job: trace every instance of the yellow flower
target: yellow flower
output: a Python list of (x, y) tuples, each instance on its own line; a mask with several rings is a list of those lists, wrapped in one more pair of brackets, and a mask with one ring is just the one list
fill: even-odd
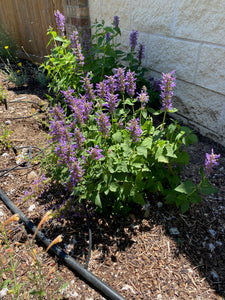
[(22, 65), (21, 61), (20, 63), (19, 61), (18, 66), (21, 67)]
[(3, 47), (7, 50), (9, 47), (7, 46)]
[(20, 73), (20, 70), (17, 70), (17, 73)]

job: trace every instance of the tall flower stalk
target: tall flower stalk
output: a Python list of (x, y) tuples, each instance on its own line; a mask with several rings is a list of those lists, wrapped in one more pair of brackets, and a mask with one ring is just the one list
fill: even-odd
[(165, 122), (166, 115), (168, 111), (172, 110), (172, 103), (173, 89), (176, 85), (175, 81), (176, 79), (174, 76), (175, 70), (168, 74), (162, 73), (163, 77), (160, 87), (161, 88), (161, 92), (160, 96), (162, 100), (162, 106), (161, 110), (164, 111), (164, 115), (162, 124), (166, 123)]

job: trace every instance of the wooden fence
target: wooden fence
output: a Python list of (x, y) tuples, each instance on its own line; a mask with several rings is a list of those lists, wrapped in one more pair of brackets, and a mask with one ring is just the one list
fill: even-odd
[(0, 23), (4, 28), (16, 42), (18, 46), (18, 52), (21, 57), (26, 57), (26, 53), (29, 54), (31, 59), (38, 61), (42, 60), (43, 56), (47, 54), (49, 50), (48, 50), (46, 46), (48, 42), (49, 38), (46, 34), (49, 26), (56, 26), (55, 22), (54, 11), (58, 9), (63, 13), (63, 0), (0, 0)]

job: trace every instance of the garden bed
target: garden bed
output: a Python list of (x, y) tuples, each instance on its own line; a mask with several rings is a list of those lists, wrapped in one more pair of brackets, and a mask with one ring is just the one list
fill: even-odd
[[(178, 209), (163, 204), (163, 199), (156, 196), (149, 199), (150, 206), (147, 210), (139, 209), (130, 213), (128, 217), (119, 219), (111, 217), (107, 218), (96, 214), (90, 214), (93, 242), (91, 256), (88, 269), (127, 299), (222, 299), (225, 295), (225, 255), (224, 251), (225, 239), (224, 231), (225, 227), (225, 152), (223, 147), (206, 138), (199, 135), (199, 143), (189, 146), (190, 165), (183, 170), (184, 178), (199, 182), (199, 168), (204, 165), (205, 153), (210, 153), (213, 147), (216, 154), (220, 153), (219, 165), (214, 174), (210, 178), (211, 183), (218, 189), (218, 193), (210, 196), (204, 196), (203, 201), (197, 205), (193, 205), (183, 216)], [(1, 72), (0, 82), (7, 90), (7, 97), (8, 107), (0, 106), (0, 122), (5, 124), (12, 133), (9, 138), (15, 149), (22, 147), (32, 148), (32, 155), (38, 151), (35, 147), (43, 149), (48, 145), (46, 132), (43, 124), (46, 118), (45, 108), (48, 104), (45, 96), (46, 90), (31, 79), (27, 86), (17, 89), (11, 84), (7, 82)], [(49, 194), (34, 203), (29, 201), (22, 203), (20, 199), (31, 184), (39, 175), (40, 165), (18, 170), (13, 170), (1, 178), (0, 186), (2, 190), (36, 226), (46, 211), (54, 207), (64, 195), (58, 186), (52, 187)], [(44, 254), (43, 246), (37, 242), (34, 246), (42, 262), (42, 271), (47, 277), (48, 271), (53, 270), (51, 274), (45, 280), (46, 299), (54, 299), (53, 292), (60, 288), (64, 283), (68, 282), (68, 286), (62, 291), (62, 299), (105, 299), (99, 293), (91, 288), (58, 259), (48, 254)], [(63, 234), (63, 242), (58, 244), (82, 265), (86, 262), (88, 251), (88, 231), (85, 217), (82, 213), (74, 217), (65, 216), (65, 219), (48, 221), (41, 230), (52, 240), (59, 234)], [(27, 243), (31, 235), (21, 226), (9, 234), (10, 243), (15, 253), (15, 258), (18, 263), (16, 274), (19, 282), (27, 282), (27, 295), (21, 288), (21, 297), (27, 300), (29, 291), (33, 285), (33, 281), (29, 281), (29, 277), (36, 272), (32, 265), (31, 246)], [(18, 158), (12, 148), (2, 149), (0, 155), (0, 169), (8, 169), (16, 165)], [(0, 207), (1, 222), (11, 215), (8, 209), (1, 202)], [(3, 272), (0, 279), (0, 283), (11, 277), (10, 272)], [(9, 295), (3, 299), (15, 299)], [(17, 228), (11, 224), (8, 229)]]

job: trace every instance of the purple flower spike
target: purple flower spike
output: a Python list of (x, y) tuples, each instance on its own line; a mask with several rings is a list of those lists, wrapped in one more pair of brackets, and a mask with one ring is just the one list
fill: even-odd
[(116, 94), (108, 93), (106, 96), (106, 102), (108, 102), (103, 105), (107, 108), (111, 115), (113, 115), (113, 113), (118, 104), (118, 94), (114, 95)]
[(173, 76), (175, 72), (176, 71), (172, 71), (171, 73), (166, 74), (162, 73), (163, 77), (160, 87), (161, 88), (161, 92), (160, 96), (162, 100), (162, 106), (161, 110), (164, 111), (168, 111), (172, 109), (172, 101), (171, 101), (173, 94), (173, 89), (176, 85), (175, 80), (177, 79)]
[(140, 94), (138, 94), (138, 99), (141, 103), (142, 104), (142, 108), (144, 108), (146, 104), (149, 100), (149, 97), (147, 93), (146, 87), (144, 85), (143, 89), (142, 89)]
[(125, 69), (127, 68), (119, 68), (115, 71), (117, 71), (115, 75), (114, 76), (115, 80), (116, 90), (122, 93), (122, 95), (125, 91)]
[(97, 160), (102, 159), (100, 158), (104, 158), (104, 156), (100, 153), (104, 150), (100, 149), (99, 150), (99, 146), (97, 144), (94, 149), (92, 146), (91, 150), (87, 150), (87, 151), (90, 155), (92, 159)]
[(54, 15), (55, 15), (56, 21), (57, 26), (59, 31), (61, 31), (63, 34), (64, 36), (65, 30), (65, 18), (63, 14), (59, 12), (61, 11), (57, 10)]
[(88, 73), (86, 77), (80, 77), (84, 80), (81, 80), (82, 84), (83, 82), (83, 86), (86, 92), (86, 97), (88, 101), (92, 101), (95, 97), (95, 96), (93, 88), (93, 84), (91, 82), (92, 77), (90, 73)]
[(136, 119), (131, 119), (129, 122), (127, 127), (125, 128), (129, 130), (131, 135), (132, 139), (133, 142), (137, 142), (138, 141), (140, 136), (141, 136), (142, 130), (139, 125), (138, 122), (139, 124), (139, 120), (138, 118)]
[(137, 54), (138, 63), (141, 64), (142, 61), (144, 57), (144, 48), (145, 50), (143, 43), (142, 45), (140, 42), (139, 47)]
[(105, 81), (107, 85), (108, 89), (110, 93), (114, 93), (114, 92), (116, 89), (116, 85), (114, 76), (107, 76), (106, 74), (105, 78), (106, 76), (106, 80)]
[(137, 43), (138, 35), (139, 34), (138, 31), (134, 31), (134, 29), (130, 35), (130, 41), (131, 51), (134, 51), (136, 47)]
[(109, 121), (109, 117), (102, 112), (100, 114), (96, 113), (97, 117), (96, 119), (95, 119), (99, 127), (99, 130), (105, 138), (106, 136), (107, 138), (111, 125)]
[(78, 61), (79, 66), (83, 66), (84, 64), (84, 57), (82, 53), (80, 41), (79, 43), (79, 35), (77, 30), (73, 31), (73, 32), (71, 36), (71, 42), (73, 50), (73, 52), (76, 58), (77, 63)]
[(118, 27), (119, 26), (120, 18), (118, 16), (114, 16), (114, 20), (113, 23), (114, 27)]
[(97, 92), (98, 97), (102, 99), (105, 99), (108, 92), (108, 88), (106, 83), (105, 80), (101, 82), (96, 84)]
[(220, 156), (219, 154), (214, 154), (214, 150), (212, 148), (211, 153), (211, 154), (206, 153), (205, 168), (206, 175), (208, 175), (212, 172), (214, 167), (219, 165), (219, 163), (217, 161)]
[(74, 160), (71, 166), (70, 171), (70, 180), (72, 184), (72, 185), (76, 186), (77, 184), (77, 183), (82, 181), (82, 177), (84, 174), (85, 170), (81, 168), (80, 162), (75, 159)]
[(126, 90), (129, 96), (132, 97), (134, 96), (136, 88), (136, 78), (133, 76), (135, 76), (135, 72), (132, 72), (129, 70), (126, 75), (126, 79), (124, 80), (126, 80), (125, 84), (126, 86)]
[(110, 32), (107, 32), (105, 36), (105, 39), (106, 43), (110, 40), (110, 36), (111, 36)]

